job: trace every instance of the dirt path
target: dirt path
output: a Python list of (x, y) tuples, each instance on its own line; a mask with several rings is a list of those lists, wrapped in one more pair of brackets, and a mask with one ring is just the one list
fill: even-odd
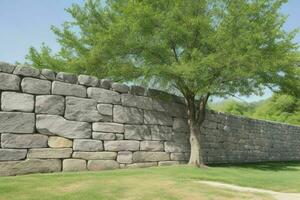
[(196, 181), (199, 182), (199, 183), (221, 188), (233, 190), (241, 192), (247, 192), (260, 193), (264, 193), (272, 195), (275, 199), (280, 200), (300, 200), (300, 193), (287, 193), (277, 192), (269, 190), (253, 188), (249, 187), (243, 187), (229, 184), (217, 182), (209, 181)]

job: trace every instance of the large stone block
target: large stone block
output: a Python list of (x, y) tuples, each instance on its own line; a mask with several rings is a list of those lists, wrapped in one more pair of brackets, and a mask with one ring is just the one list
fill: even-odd
[(173, 142), (168, 141), (164, 143), (165, 147), (165, 151), (168, 152), (188, 152), (190, 151), (189, 146), (189, 144), (187, 142), (183, 141), (182, 143), (174, 142)]
[(158, 166), (169, 166), (174, 165), (178, 165), (181, 163), (178, 161), (160, 161), (159, 163), (158, 161)]
[(38, 132), (43, 134), (52, 135), (56, 135), (68, 138), (91, 138), (91, 126), (89, 123), (83, 122), (78, 122), (65, 120), (63, 117), (55, 115), (36, 115), (37, 119), (36, 126)]
[(1, 137), (1, 147), (4, 148), (36, 148), (47, 147), (47, 143), (48, 137), (44, 135), (36, 134), (2, 134)]
[(165, 161), (170, 160), (170, 156), (169, 153), (163, 152), (146, 152), (138, 151), (133, 153), (133, 162), (138, 162), (136, 163), (142, 162), (146, 162), (161, 161)]
[(53, 95), (39, 95), (41, 96), (36, 96), (35, 109), (35, 113), (43, 114), (56, 115), (63, 115), (64, 113), (65, 107), (65, 99), (63, 96)]
[(112, 90), (120, 93), (128, 93), (129, 91), (129, 87), (127, 85), (115, 82), (116, 83), (112, 83), (111, 86)]
[(187, 121), (187, 119), (181, 118), (174, 118), (173, 125), (173, 130), (179, 132), (189, 132), (189, 127)]
[(83, 171), (87, 170), (86, 161), (81, 159), (64, 159), (63, 162), (63, 171)]
[(153, 125), (152, 127), (151, 125), (151, 130), (152, 140), (172, 140), (173, 132), (172, 133), (172, 128), (171, 128), (167, 126), (163, 126)]
[(167, 115), (165, 112), (153, 111), (144, 111), (144, 123), (147, 124), (162, 125), (171, 126), (173, 125), (173, 121), (171, 116)]
[(102, 122), (95, 122), (97, 123), (93, 123), (92, 128), (93, 126), (93, 131), (105, 132), (116, 133), (124, 133), (124, 126), (125, 125), (116, 123)]
[(17, 175), (33, 173), (42, 173), (57, 172), (61, 171), (61, 161), (58, 159), (27, 159), (29, 160), (21, 161), (0, 162), (0, 176), (4, 176)]
[(126, 168), (143, 168), (157, 166), (157, 162), (147, 162), (143, 163), (138, 163), (128, 164), (127, 163)]
[(103, 170), (112, 169), (116, 169), (120, 168), (119, 163), (114, 160), (92, 160), (88, 161), (88, 166), (87, 164), (88, 170), (92, 171)]
[(100, 86), (101, 88), (110, 89), (111, 87), (112, 81), (108, 79), (101, 79), (100, 82)]
[(142, 124), (143, 122), (143, 111), (139, 109), (135, 108), (126, 107), (115, 105), (113, 109), (113, 120), (114, 122), (130, 124)]
[(77, 76), (74, 74), (69, 73), (65, 72), (58, 72), (56, 76), (56, 80), (57, 80), (68, 83), (75, 84), (77, 83)]
[(21, 83), (21, 87), (23, 92), (34, 94), (50, 94), (51, 88), (51, 82), (47, 80), (43, 80), (34, 78), (30, 78), (26, 77), (25, 79), (24, 77)]
[(32, 77), (36, 77), (38, 78), (40, 74), (40, 71), (38, 69), (28, 66), (24, 66), (18, 65), (20, 66), (16, 66), (16, 68), (15, 68), (13, 73), (17, 75), (26, 76)]
[[(27, 150), (25, 149), (0, 149), (0, 161), (8, 161), (19, 160), (25, 159), (27, 152)], [(0, 166), (1, 166), (1, 162), (0, 162)], [(0, 170), (1, 172), (1, 168)]]
[(27, 156), (27, 158), (38, 158), (42, 159), (57, 158), (70, 158), (72, 153), (72, 148), (39, 148), (35, 149), (29, 149)]
[(34, 107), (34, 96), (29, 94), (18, 93), (14, 92), (2, 92), (1, 99), (1, 109), (5, 111), (15, 111), (32, 112)]
[(33, 133), (34, 131), (35, 119), (35, 115), (32, 113), (11, 112), (10, 112), (0, 112), (0, 132), (21, 133)]
[(120, 94), (114, 91), (107, 90), (102, 88), (89, 87), (87, 90), (87, 93), (89, 98), (97, 100), (97, 102), (102, 103), (120, 104), (121, 103), (121, 99)]
[(153, 110), (154, 108), (153, 102), (151, 98), (142, 96), (137, 96), (129, 94), (124, 94), (120, 97), (122, 97), (122, 105), (125, 106), (140, 108), (140, 109)]
[(9, 63), (4, 62), (0, 62), (0, 72), (11, 73), (13, 72), (16, 66)]
[(66, 103), (65, 118), (70, 120), (88, 122), (95, 122), (99, 121), (103, 118), (101, 114), (98, 112), (97, 107), (97, 103), (96, 101), (92, 99), (88, 99), (73, 97), (66, 97)]
[(140, 150), (145, 151), (164, 151), (164, 146), (163, 141), (141, 141), (140, 148)]
[(117, 156), (117, 153), (115, 152), (74, 152), (72, 156), (74, 158), (78, 158), (88, 160), (115, 160)]
[(92, 137), (93, 139), (102, 140), (115, 140), (116, 138), (116, 134), (114, 133), (98, 132), (94, 132), (92, 133)]
[(132, 163), (132, 152), (128, 151), (120, 151), (119, 153), (118, 151), (117, 161), (120, 163), (128, 164)]
[(148, 127), (145, 125), (125, 125), (125, 130), (124, 135), (126, 140), (151, 140), (151, 135), (149, 127)]
[(97, 108), (100, 114), (110, 116), (114, 115), (113, 114), (113, 106), (110, 104), (99, 104), (98, 103)]
[(52, 148), (65, 148), (72, 147), (73, 145), (73, 141), (62, 137), (52, 136), (50, 136), (48, 140), (48, 146)]
[(55, 76), (56, 76), (55, 72), (49, 69), (42, 69), (41, 72), (41, 77), (42, 79), (53, 80), (51, 81), (55, 80)]
[(134, 95), (140, 96), (144, 96), (145, 94), (145, 88), (140, 86), (132, 85), (130, 88), (130, 93)]
[(103, 150), (103, 146), (102, 141), (97, 140), (85, 139), (75, 139), (73, 143), (73, 150), (76, 151), (101, 151)]
[(88, 86), (92, 86), (93, 87), (98, 86), (99, 82), (98, 78), (93, 76), (84, 75), (80, 75), (79, 74), (78, 79), (79, 84)]
[(170, 156), (171, 160), (178, 161), (185, 161), (189, 160), (189, 153), (171, 153)]
[(80, 85), (73, 84), (56, 81), (55, 80), (52, 84), (52, 94), (55, 94), (67, 96), (85, 97), (86, 97), (86, 88), (84, 86)]
[(120, 141), (104, 141), (104, 147), (105, 151), (135, 151), (139, 150), (140, 143), (138, 142), (140, 141), (127, 140), (124, 140)]
[(15, 91), (20, 90), (20, 78), (18, 76), (10, 74), (2, 73), (0, 73), (0, 90), (13, 90)]

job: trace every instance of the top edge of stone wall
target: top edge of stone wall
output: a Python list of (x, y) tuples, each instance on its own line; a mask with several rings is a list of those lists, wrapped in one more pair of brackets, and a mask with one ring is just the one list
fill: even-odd
[(44, 80), (57, 81), (73, 84), (82, 85), (89, 87), (97, 87), (117, 92), (121, 94), (130, 94), (138, 96), (143, 96), (160, 99), (162, 100), (176, 102), (176, 103), (185, 104), (184, 96), (182, 97), (163, 91), (151, 88), (147, 88), (137, 85), (133, 85), (129, 86), (125, 84), (113, 81), (109, 79), (99, 79), (94, 76), (83, 74), (79, 75), (67, 72), (58, 72), (48, 69), (40, 69), (33, 67), (29, 65), (16, 65), (5, 62), (0, 61), (0, 73), (5, 73), (14, 74), (23, 77), (29, 77), (36, 78)]

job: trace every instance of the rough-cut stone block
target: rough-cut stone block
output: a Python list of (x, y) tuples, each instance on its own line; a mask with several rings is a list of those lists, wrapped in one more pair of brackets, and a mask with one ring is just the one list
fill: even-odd
[(9, 63), (4, 62), (0, 62), (0, 72), (11, 73), (13, 72), (16, 66)]
[(0, 132), (21, 133), (32, 133), (34, 132), (35, 118), (34, 114), (32, 113), (10, 112), (0, 112)]
[(128, 164), (132, 163), (132, 152), (128, 151), (120, 151), (119, 153), (118, 151), (117, 161), (120, 163)]
[(129, 87), (127, 85), (115, 82), (116, 83), (112, 83), (111, 87), (113, 91), (119, 92), (120, 93), (128, 93), (129, 91)]
[(43, 159), (48, 158), (52, 159), (50, 158), (70, 158), (72, 153), (72, 148), (40, 148), (36, 149), (29, 149), (27, 156), (27, 158), (38, 158)]
[(171, 160), (178, 161), (185, 161), (189, 160), (189, 153), (171, 153), (170, 156)]
[(99, 82), (98, 78), (93, 76), (84, 75), (80, 75), (79, 74), (78, 79), (79, 84), (88, 86), (92, 86), (93, 87), (98, 86)]
[(167, 126), (161, 126), (153, 125), (152, 127), (151, 125), (151, 130), (152, 140), (172, 140), (172, 134), (173, 136), (172, 130), (173, 129)]
[(144, 111), (144, 123), (147, 124), (154, 124), (161, 125), (172, 126), (173, 124), (173, 122), (172, 117), (163, 112), (153, 111)]
[(16, 67), (13, 73), (17, 75), (26, 76), (32, 77), (36, 77), (38, 78), (40, 74), (40, 71), (38, 69), (28, 66), (20, 66), (20, 65)]
[(113, 109), (113, 120), (114, 122), (132, 124), (142, 124), (143, 122), (143, 111), (139, 109), (135, 108), (126, 107), (115, 105)]
[(120, 141), (104, 141), (104, 147), (105, 151), (135, 151), (139, 150), (140, 143), (138, 142), (140, 141), (127, 140), (124, 140)]
[(163, 152), (146, 152), (138, 151), (133, 153), (133, 162), (138, 162), (136, 163), (142, 162), (165, 161), (170, 160), (170, 156), (169, 153)]
[(164, 143), (165, 147), (165, 151), (168, 152), (188, 152), (190, 151), (189, 146), (186, 142), (184, 142), (181, 144), (182, 143), (178, 144), (180, 143), (170, 142), (168, 141)]
[(97, 140), (85, 139), (75, 139), (73, 143), (73, 150), (76, 151), (101, 151), (103, 150), (103, 146), (102, 141)]
[(36, 126), (38, 132), (44, 134), (52, 135), (56, 135), (68, 138), (90, 138), (91, 136), (91, 126), (89, 123), (83, 122), (78, 122), (65, 120), (63, 117), (55, 115), (36, 115), (37, 119)]
[(110, 104), (99, 104), (98, 103), (97, 108), (100, 114), (110, 116), (112, 116), (113, 112), (112, 108), (114, 107)]
[(49, 69), (42, 69), (41, 72), (41, 78), (49, 80), (55, 80), (55, 76), (56, 76), (55, 72)]
[(14, 92), (2, 92), (1, 99), (1, 109), (5, 111), (15, 111), (32, 112), (34, 107), (34, 96), (29, 94), (18, 93)]
[(65, 148), (72, 147), (73, 145), (73, 141), (62, 137), (52, 136), (50, 138), (49, 136), (48, 142), (48, 146), (52, 148)]
[(88, 170), (93, 171), (101, 170), (114, 169), (118, 169), (119, 167), (119, 163), (114, 160), (92, 160), (88, 161), (88, 166), (87, 164)]
[(127, 163), (126, 168), (143, 168), (157, 166), (157, 162), (147, 162), (143, 163), (138, 163), (128, 164)]
[(79, 158), (87, 160), (115, 160), (117, 156), (117, 153), (115, 152), (74, 152), (72, 156), (74, 158)]
[(0, 73), (0, 90), (20, 90), (20, 78), (18, 76), (10, 74), (2, 73)]
[(150, 129), (145, 125), (125, 125), (125, 130), (124, 135), (126, 140), (130, 139), (135, 140), (151, 140), (151, 136)]
[(130, 93), (134, 95), (143, 96), (145, 95), (145, 88), (140, 86), (138, 86), (134, 85), (130, 87)]
[(87, 99), (75, 97), (66, 97), (66, 103), (65, 118), (69, 120), (79, 121), (90, 122), (95, 122), (99, 121), (103, 118), (101, 114), (98, 112), (97, 107), (97, 103), (95, 100), (91, 99)]
[(85, 97), (86, 97), (86, 88), (84, 86), (80, 85), (78, 85), (67, 83), (56, 81), (55, 80), (52, 84), (52, 94), (55, 94), (68, 96)]
[(36, 134), (2, 134), (1, 137), (1, 147), (4, 148), (38, 148), (47, 147), (47, 143), (48, 137), (44, 135)]
[(124, 140), (124, 134), (116, 134), (116, 140)]
[(111, 80), (107, 79), (101, 79), (100, 82), (100, 87), (107, 89), (110, 89), (112, 82)]
[(92, 138), (94, 139), (101, 140), (115, 140), (116, 138), (115, 133), (98, 132), (97, 132), (93, 132), (92, 134)]
[(92, 128), (93, 126), (93, 131), (105, 132), (116, 133), (124, 133), (124, 126), (125, 125), (116, 123), (100, 122), (95, 122), (97, 123), (93, 123)]
[(97, 102), (102, 103), (120, 104), (121, 103), (121, 99), (120, 94), (114, 91), (107, 90), (102, 88), (89, 87), (87, 90), (87, 93), (89, 98), (97, 100)]
[(56, 79), (57, 80), (68, 83), (75, 84), (77, 83), (77, 76), (74, 74), (63, 72), (59, 72), (58, 74), (57, 72)]
[(36, 96), (35, 109), (35, 113), (43, 114), (56, 115), (64, 115), (65, 99), (63, 96), (53, 95), (39, 95), (41, 96)]
[(189, 132), (189, 127), (186, 119), (180, 118), (174, 118), (173, 125), (173, 129), (174, 131), (183, 132)]
[(145, 151), (164, 151), (164, 145), (162, 141), (141, 141), (141, 143), (140, 150)]
[(86, 161), (81, 159), (64, 159), (63, 161), (63, 165), (62, 170), (65, 171), (69, 172), (72, 171), (83, 171), (87, 170)]
[[(0, 161), (7, 161), (20, 160), (25, 159), (27, 152), (27, 150), (25, 149), (0, 149)], [(0, 165), (1, 167), (1, 162)], [(0, 170), (1, 172), (1, 168)]]
[(122, 94), (121, 96), (122, 100), (122, 104), (123, 106), (136, 107), (141, 109), (152, 110), (154, 109), (153, 100), (151, 98), (142, 96), (137, 96), (129, 94)]
[(178, 165), (181, 163), (178, 161), (160, 161), (159, 163), (158, 161), (158, 166), (169, 166), (174, 165)]
[(0, 176), (6, 176), (17, 175), (33, 173), (42, 173), (57, 172), (61, 171), (61, 161), (58, 159), (27, 159), (29, 160), (21, 161), (0, 162)]
[(34, 78), (30, 78), (26, 77), (27, 78), (23, 78), (21, 84), (22, 91), (26, 93), (37, 94), (50, 94), (51, 88), (51, 82), (47, 80), (43, 80)]

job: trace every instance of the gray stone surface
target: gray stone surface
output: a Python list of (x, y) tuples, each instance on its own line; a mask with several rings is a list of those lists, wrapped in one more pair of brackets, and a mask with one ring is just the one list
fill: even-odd
[(174, 131), (183, 132), (189, 132), (189, 127), (186, 119), (182, 118), (174, 118), (173, 125), (173, 129)]
[(142, 162), (165, 161), (170, 160), (170, 156), (169, 153), (163, 152), (146, 152), (138, 151), (133, 153), (133, 162), (138, 162), (136, 163)]
[(144, 111), (144, 123), (147, 124), (154, 124), (161, 125), (172, 126), (173, 124), (173, 122), (172, 117), (163, 112), (153, 111)]
[(43, 134), (50, 135), (56, 135), (68, 138), (91, 138), (91, 126), (89, 123), (83, 122), (78, 122), (65, 120), (63, 117), (55, 115), (37, 115), (36, 118), (36, 128), (38, 132)]
[(48, 140), (48, 146), (52, 148), (65, 148), (72, 147), (73, 145), (73, 141), (62, 137), (52, 136), (50, 136)]
[(102, 140), (115, 140), (116, 138), (116, 134), (114, 133), (98, 132), (94, 132), (92, 133), (92, 137), (93, 139)]
[(117, 162), (121, 163), (128, 164), (132, 163), (132, 152), (128, 151), (120, 151), (119, 153), (118, 151)]
[(111, 84), (111, 86), (112, 90), (120, 93), (128, 93), (129, 91), (129, 87), (127, 85), (120, 83), (115, 82)]
[(103, 146), (102, 141), (89, 139), (74, 139), (73, 144), (73, 150), (76, 151), (101, 151), (103, 150)]
[(93, 87), (98, 86), (99, 82), (98, 78), (93, 76), (83, 75), (79, 75), (78, 78), (78, 83), (82, 85), (91, 86)]
[(100, 82), (100, 87), (107, 89), (110, 89), (111, 87), (112, 81), (108, 79), (101, 79)]
[(164, 151), (164, 145), (162, 141), (141, 141), (140, 148), (140, 150), (145, 151)]
[(167, 142), (164, 143), (166, 153), (167, 152), (188, 152), (190, 151), (189, 146), (188, 144), (183, 142), (184, 143), (179, 143), (167, 141)]
[(90, 171), (104, 170), (111, 169), (116, 169), (120, 168), (119, 163), (114, 160), (90, 160), (89, 162), (88, 160), (88, 164), (87, 166)]
[(56, 79), (56, 80), (68, 83), (75, 84), (77, 83), (77, 76), (75, 74), (63, 72), (59, 72), (58, 74), (57, 72)]
[[(8, 161), (19, 160), (25, 159), (27, 152), (27, 150), (25, 149), (0, 149), (0, 161)], [(1, 162), (0, 162), (0, 166), (1, 166)], [(1, 168), (0, 170), (1, 172)]]
[(83, 171), (87, 170), (86, 161), (81, 159), (64, 159), (63, 161), (63, 165), (62, 170), (65, 171), (70, 172)]
[(140, 96), (144, 96), (145, 94), (145, 88), (140, 86), (132, 85), (130, 88), (130, 93), (134, 95)]
[(142, 109), (151, 110), (163, 110), (162, 106), (160, 109), (158, 106), (155, 102), (155, 101), (148, 97), (141, 96), (137, 96), (129, 94), (122, 94), (121, 97), (123, 106), (134, 107)]
[(24, 66), (18, 65), (20, 66), (16, 66), (16, 68), (15, 68), (13, 73), (17, 75), (26, 76), (32, 77), (36, 77), (38, 78), (40, 74), (40, 71), (38, 69), (28, 66)]
[(114, 91), (107, 90), (102, 88), (90, 87), (87, 90), (87, 94), (89, 98), (97, 100), (97, 102), (102, 103), (120, 104), (121, 103), (121, 99), (120, 94)]
[(139, 150), (140, 143), (138, 142), (140, 141), (128, 140), (123, 140), (119, 141), (104, 141), (104, 147), (105, 151), (135, 151)]
[(148, 127), (145, 125), (125, 125), (125, 129), (124, 136), (126, 140), (131, 140), (129, 139), (136, 140), (151, 140), (151, 135), (149, 127)]
[(73, 84), (56, 81), (53, 81), (52, 86), (52, 94), (62, 95), (67, 96), (86, 97), (86, 88), (84, 86), (80, 85)]
[(124, 134), (116, 134), (116, 140), (124, 140)]
[(47, 147), (47, 145), (48, 137), (44, 135), (38, 134), (12, 134), (8, 133), (10, 134), (1, 134), (1, 147), (4, 148), (38, 148)]
[(36, 96), (35, 109), (35, 113), (41, 114), (58, 115), (62, 115), (64, 114), (65, 106), (65, 99), (63, 96), (55, 95), (38, 95), (40, 96)]
[(36, 158), (45, 159), (45, 158), (49, 159), (54, 158), (70, 158), (72, 153), (72, 148), (38, 148), (34, 149), (29, 149), (27, 156), (27, 158)]
[(141, 168), (152, 167), (157, 166), (157, 162), (146, 162), (144, 163), (138, 163), (128, 164), (127, 163), (126, 168)]
[(170, 156), (171, 160), (178, 161), (185, 161), (189, 160), (189, 153), (171, 153)]
[(135, 124), (142, 124), (143, 122), (143, 112), (141, 109), (126, 107), (115, 105), (113, 109), (113, 121), (118, 123)]
[(158, 166), (169, 166), (174, 165), (178, 165), (181, 163), (178, 161), (160, 161), (159, 163), (158, 161)]
[(173, 133), (172, 132), (172, 128), (171, 128), (167, 126), (152, 125), (151, 128), (152, 141), (153, 140), (172, 140)]
[(1, 97), (1, 109), (4, 111), (15, 111), (32, 112), (34, 108), (34, 96), (29, 94), (18, 93), (14, 92), (2, 92)]
[(2, 73), (0, 73), (0, 90), (11, 90), (15, 91), (20, 90), (20, 78), (18, 76), (10, 74)]
[(0, 162), (0, 176), (6, 176), (17, 175), (33, 173), (43, 173), (56, 172), (61, 171), (61, 161), (58, 159), (27, 159), (29, 160), (22, 161), (18, 161)]
[(102, 132), (119, 133), (124, 133), (124, 126), (125, 125), (116, 123), (102, 122), (95, 122), (97, 123), (93, 123), (92, 128), (93, 126), (93, 131)]
[(42, 79), (53, 80), (55, 80), (56, 75), (55, 72), (49, 69), (42, 69), (41, 71), (41, 75)]
[(98, 103), (97, 108), (100, 114), (110, 116), (112, 116), (113, 112), (113, 105), (109, 104), (99, 104)]
[(98, 112), (97, 107), (97, 103), (95, 100), (91, 99), (87, 99), (75, 97), (66, 97), (66, 103), (65, 118), (69, 120), (79, 121), (88, 122), (95, 122), (99, 121), (103, 118), (101, 114)]
[(22, 79), (21, 85), (22, 91), (26, 93), (37, 94), (50, 94), (51, 88), (51, 81), (38, 79), (34, 78), (33, 78), (26, 77)]
[(9, 63), (4, 62), (0, 62), (0, 72), (11, 73), (13, 72), (16, 66)]
[(33, 133), (34, 131), (35, 119), (35, 115), (32, 113), (12, 112), (0, 112), (0, 133), (10, 132), (11, 133)]
[(115, 152), (74, 152), (72, 156), (74, 158), (79, 158), (87, 160), (115, 160), (117, 156), (117, 153)]

